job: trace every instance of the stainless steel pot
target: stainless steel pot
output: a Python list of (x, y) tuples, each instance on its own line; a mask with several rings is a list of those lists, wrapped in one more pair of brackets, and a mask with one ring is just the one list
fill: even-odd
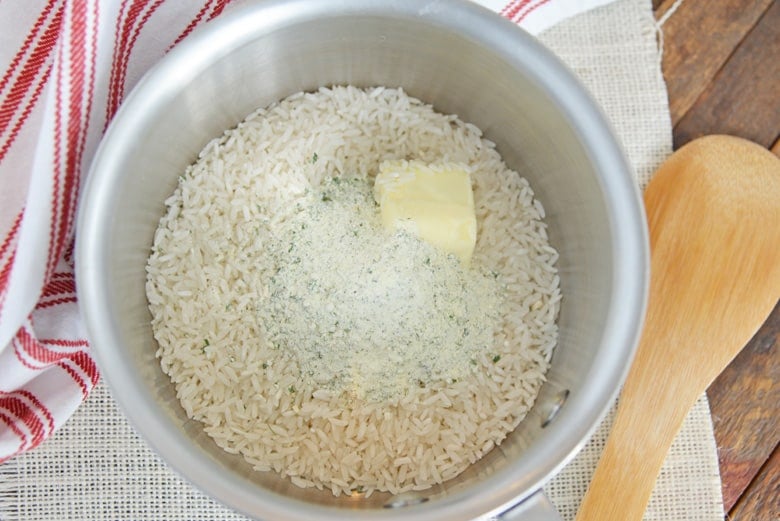
[[(78, 224), (77, 269), (79, 295), (90, 338), (102, 372), (131, 422), (168, 464), (196, 486), (227, 505), (261, 520), (425, 519), (462, 520), (500, 513), (505, 519), (555, 519), (557, 515), (539, 490), (582, 447), (617, 394), (632, 356), (643, 315), (648, 274), (648, 250), (642, 206), (627, 163), (602, 114), (570, 72), (537, 41), (501, 17), (466, 1), (374, 0), (274, 0), (250, 4), (224, 15), (178, 46), (141, 80), (116, 116), (97, 153), (83, 193)], [(293, 93), (331, 84), (402, 86), (408, 93), (482, 128), (509, 165), (527, 177), (547, 211), (550, 240), (559, 251), (561, 285), (560, 338), (548, 376), (533, 410), (507, 440), (460, 476), (424, 492), (396, 497), (378, 493), (369, 498), (335, 498), (328, 492), (298, 488), (274, 474), (255, 472), (239, 457), (225, 454), (185, 415), (158, 364), (144, 290), (145, 264), (165, 198), (174, 190), (178, 176), (210, 139), (237, 123), (253, 110)]]

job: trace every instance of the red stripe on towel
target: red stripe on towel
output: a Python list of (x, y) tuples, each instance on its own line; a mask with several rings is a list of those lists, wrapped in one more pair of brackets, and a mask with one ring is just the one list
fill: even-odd
[(81, 389), (82, 397), (86, 398), (91, 388), (87, 386), (86, 382), (82, 376), (71, 365), (71, 361), (68, 359), (64, 359), (57, 363), (57, 365), (66, 371), (66, 372)]
[(24, 450), (27, 444), (27, 437), (25, 433), (20, 430), (13, 418), (10, 417), (2, 412), (0, 412), (0, 420), (7, 424), (9, 428), (19, 439), (19, 447), (13, 452), (4, 457), (0, 453), (0, 464), (10, 459)]
[(157, 0), (151, 4), (146, 0), (133, 0), (127, 14), (117, 26), (118, 44), (115, 48), (109, 86), (109, 95), (106, 110), (106, 127), (116, 112), (124, 96), (125, 80), (130, 55), (141, 30), (156, 9), (162, 4), (164, 0)]
[(531, 6), (526, 10), (522, 13), (517, 16), (514, 20), (515, 23), (519, 23), (523, 21), (528, 15), (541, 6), (548, 3), (551, 0), (542, 0), (537, 3)]
[[(21, 69), (18, 75), (11, 85), (0, 106), (0, 136), (4, 136), (0, 146), (0, 162), (4, 158), (38, 99), (48, 79), (50, 71), (50, 65), (41, 75), (41, 70), (49, 60), (56, 45), (60, 30), (64, 9), (60, 6), (57, 10)], [(39, 29), (34, 27), (32, 32), (25, 41), (25, 45), (16, 56), (15, 60), (26, 54), (27, 49), (34, 39)], [(14, 64), (7, 70), (3, 78), (4, 88), (8, 83), (18, 65)], [(24, 107), (21, 106), (32, 89), (32, 93)], [(36, 22), (36, 26), (40, 23), (43, 17)]]
[(0, 392), (0, 410), (4, 410), (10, 418), (17, 418), (13, 421), (17, 426), (21, 424), (25, 425), (33, 437), (24, 436), (27, 447), (38, 445), (44, 438), (44, 424), (32, 408), (20, 398), (11, 393)]

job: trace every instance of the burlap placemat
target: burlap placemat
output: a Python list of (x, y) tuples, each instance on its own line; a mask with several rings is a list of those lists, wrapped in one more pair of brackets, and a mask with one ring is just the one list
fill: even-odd
[[(132, 430), (105, 387), (101, 383), (69, 422), (43, 445), (0, 466), (0, 521), (82, 521), (151, 520), (162, 521), (233, 520), (246, 519), (203, 495), (175, 475)], [(639, 186), (644, 186), (660, 162), (671, 152), (671, 124), (656, 42), (656, 29), (649, 0), (623, 0), (566, 21), (542, 34), (541, 40), (566, 61), (592, 92), (612, 122), (635, 169)], [(723, 514), (717, 456), (706, 396), (702, 396), (688, 417), (667, 458), (646, 515), (645, 520), (721, 521)], [(573, 519), (612, 422), (611, 414), (583, 450), (545, 489), (564, 519)]]
[[(570, 66), (589, 89), (608, 116), (635, 170), (639, 186), (644, 188), (655, 170), (672, 151), (672, 134), (666, 89), (661, 71), (656, 26), (650, 0), (623, 0), (566, 21), (543, 33), (540, 39), (551, 48)], [(689, 414), (666, 459), (645, 516), (645, 521), (721, 521), (724, 517), (717, 453), (706, 395), (703, 395)], [(614, 409), (581, 453), (545, 489), (564, 519), (573, 519), (599, 457), (613, 419)]]

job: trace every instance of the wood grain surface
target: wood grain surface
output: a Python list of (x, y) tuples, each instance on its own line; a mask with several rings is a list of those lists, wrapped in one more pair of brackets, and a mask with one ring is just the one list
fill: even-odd
[(775, 319), (767, 321), (747, 346), (715, 381), (708, 392), (719, 449), (719, 460), (723, 485), (724, 507), (731, 509), (745, 492), (772, 453), (777, 449), (777, 439), (780, 426), (780, 370), (780, 344), (777, 340), (780, 333), (780, 305), (777, 305), (771, 315)]
[[(684, 0), (663, 26), (664, 40), (664, 69), (669, 73), (666, 79), (673, 125), (677, 124), (707, 88), (714, 85), (713, 80), (745, 36), (755, 25), (773, 0)], [(659, 18), (675, 4), (667, 0), (659, 5), (656, 11)]]
[(730, 511), (729, 520), (771, 520), (776, 521), (780, 515), (780, 448), (776, 447), (773, 453), (754, 480), (753, 493), (743, 495)]
[[(777, 124), (780, 119), (780, 101), (778, 97), (780, 72), (780, 2), (772, 2), (769, 7), (723, 65), (690, 108), (674, 126), (674, 145), (678, 147), (699, 136), (718, 132), (741, 136), (769, 148), (775, 141), (778, 134)], [(699, 6), (705, 2), (694, 3)]]
[[(653, 6), (658, 20), (673, 8), (663, 26), (663, 70), (668, 90), (676, 149), (697, 136), (719, 133), (735, 135), (752, 140), (770, 149), (780, 158), (780, 2), (773, 0), (653, 0)], [(752, 340), (711, 386), (708, 391), (719, 458), (726, 518), (732, 521), (780, 521), (780, 340), (780, 304), (778, 304)]]

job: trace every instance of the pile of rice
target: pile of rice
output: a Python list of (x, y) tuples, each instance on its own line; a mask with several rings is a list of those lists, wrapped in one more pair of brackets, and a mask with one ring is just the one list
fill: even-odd
[[(507, 168), (490, 142), (481, 138), (480, 130), (452, 115), (443, 115), (398, 89), (337, 87), (312, 93), (300, 93), (250, 115), (245, 121), (209, 143), (181, 178), (157, 230), (147, 268), (147, 292), (161, 366), (174, 383), (182, 406), (226, 452), (239, 453), (258, 470), (274, 470), (301, 487), (329, 488), (334, 494), (418, 491), (454, 477), (502, 441), (530, 409), (542, 383), (558, 333), (556, 323), (560, 299), (555, 250), (548, 244), (543, 210), (525, 179)], [(478, 228), (472, 268), (494, 271), (504, 288), (504, 301), (492, 344), (476, 357), (476, 364), (465, 379), (432, 381), (390, 401), (370, 400), (318, 386), (313, 379), (305, 378), (291, 358), (265, 341), (259, 317), (272, 267), (266, 250), (273, 237), (295, 214), (295, 205), (327, 179), (338, 176), (372, 177), (383, 160), (400, 159), (463, 163), (471, 169)]]

